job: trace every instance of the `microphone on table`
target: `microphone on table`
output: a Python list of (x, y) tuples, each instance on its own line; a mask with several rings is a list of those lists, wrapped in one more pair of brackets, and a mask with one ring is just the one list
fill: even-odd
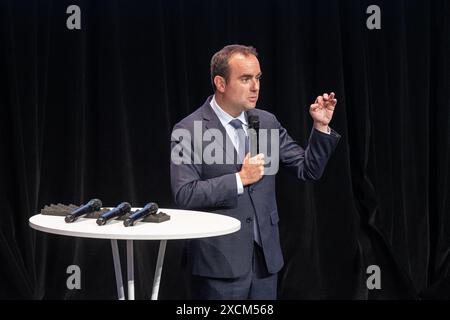
[(149, 215), (157, 213), (158, 209), (158, 205), (155, 203), (151, 202), (146, 205), (141, 209), (132, 214), (126, 219), (124, 221), (124, 225), (125, 227), (132, 226), (139, 220), (143, 219)]
[(95, 211), (99, 211), (100, 210), (102, 206), (102, 202), (98, 199), (92, 199), (86, 204), (82, 206), (81, 206), (73, 211), (65, 217), (65, 222), (68, 223), (74, 222), (76, 220), (81, 216), (87, 214), (91, 213)]
[(96, 223), (100, 226), (105, 224), (110, 220), (123, 215), (131, 211), (131, 206), (128, 202), (124, 202), (120, 204), (115, 208), (110, 210), (111, 211), (106, 212), (99, 217), (96, 221)]
[[(255, 140), (254, 133), (256, 136), (256, 150), (253, 150), (257, 153), (253, 154), (253, 153), (250, 155), (255, 156), (259, 151), (259, 130), (260, 126), (259, 117), (258, 115), (248, 115), (248, 119), (249, 137), (249, 141), (254, 142)], [(251, 144), (250, 148), (251, 152), (253, 148)], [(254, 130), (249, 130), (252, 129)]]

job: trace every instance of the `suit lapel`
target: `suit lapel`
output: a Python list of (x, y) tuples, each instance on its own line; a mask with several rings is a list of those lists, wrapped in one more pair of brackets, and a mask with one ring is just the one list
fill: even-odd
[[(210, 103), (212, 96), (210, 96), (202, 107), (203, 118), (204, 122), (204, 127), (206, 130), (211, 129), (218, 129), (222, 135), (226, 139), (217, 139), (216, 142), (222, 147), (227, 159), (227, 163), (234, 164), (239, 171), (242, 164), (237, 164), (234, 159), (237, 159), (237, 153), (232, 142), (227, 133), (224, 127), (210, 105)], [(228, 153), (226, 148), (227, 144), (229, 147)], [(225, 145), (223, 144), (225, 140)]]

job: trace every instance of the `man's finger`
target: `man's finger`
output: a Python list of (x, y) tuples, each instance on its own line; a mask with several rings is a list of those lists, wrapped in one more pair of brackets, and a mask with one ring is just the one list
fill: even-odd
[(337, 99), (332, 99), (334, 100), (330, 100), (328, 104), (334, 107), (336, 105), (337, 101)]
[(247, 163), (248, 162), (250, 157), (250, 153), (247, 153), (244, 158), (243, 163)]
[(329, 97), (327, 93), (324, 93), (323, 96), (324, 100), (328, 100)]
[(257, 156), (255, 156), (251, 157), (250, 152), (248, 155), (247, 162), (248, 164), (255, 165), (257, 164), (258, 160)]
[(322, 106), (318, 104), (315, 104), (311, 106), (312, 111), (315, 112), (322, 108), (324, 106)]
[(317, 104), (318, 102), (319, 106), (323, 105), (323, 98), (324, 97), (320, 96), (318, 98)]

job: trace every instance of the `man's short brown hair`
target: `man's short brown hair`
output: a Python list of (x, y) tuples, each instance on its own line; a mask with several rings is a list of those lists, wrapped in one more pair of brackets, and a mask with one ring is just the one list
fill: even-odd
[(216, 88), (214, 82), (215, 76), (220, 76), (228, 80), (229, 74), (230, 74), (229, 61), (232, 55), (237, 53), (242, 54), (246, 56), (251, 55), (258, 56), (256, 49), (254, 47), (235, 44), (231, 45), (227, 45), (219, 51), (214, 54), (211, 60), (210, 71), (211, 69), (211, 81), (214, 91)]

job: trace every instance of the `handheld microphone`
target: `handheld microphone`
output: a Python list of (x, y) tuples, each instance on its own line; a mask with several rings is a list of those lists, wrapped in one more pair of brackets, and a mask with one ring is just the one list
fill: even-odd
[(96, 221), (96, 223), (100, 226), (105, 224), (110, 220), (123, 215), (131, 211), (131, 206), (128, 202), (124, 202), (120, 204), (115, 208), (101, 215)]
[(158, 209), (158, 205), (155, 203), (151, 202), (146, 205), (141, 209), (132, 214), (126, 219), (124, 221), (124, 225), (125, 227), (132, 226), (139, 220), (140, 220), (152, 214), (153, 214), (157, 213)]
[(81, 216), (96, 211), (100, 210), (102, 206), (102, 202), (98, 199), (92, 199), (86, 204), (76, 209), (69, 214), (65, 216), (65, 222), (68, 223), (74, 222), (76, 220)]
[[(259, 131), (260, 127), (259, 116), (257, 115), (248, 115), (249, 139), (252, 143), (256, 140), (256, 148), (251, 147), (251, 150), (256, 152), (256, 153), (251, 155), (253, 156), (259, 153)], [(256, 139), (253, 135), (254, 133), (256, 135)], [(253, 134), (251, 134), (249, 133), (253, 133)], [(252, 130), (249, 129), (254, 129)]]

